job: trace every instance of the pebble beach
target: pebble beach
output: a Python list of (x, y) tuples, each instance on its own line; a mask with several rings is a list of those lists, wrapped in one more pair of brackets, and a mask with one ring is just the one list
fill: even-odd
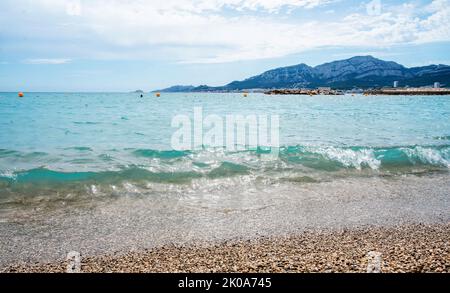
[[(201, 243), (203, 244), (185, 246), (169, 245), (153, 249), (95, 256), (82, 256), (81, 265), (81, 272), (98, 273), (114, 272), (127, 273), (136, 272), (143, 273), (180, 272), (184, 273), (213, 272), (283, 273), (306, 272), (367, 272), (369, 262), (368, 253), (375, 252), (380, 254), (380, 273), (401, 272), (450, 272), (450, 223), (429, 225), (421, 224), (405, 225), (385, 228), (379, 227), (365, 227), (350, 229), (307, 231), (298, 235), (248, 240), (236, 240), (213, 244)], [(44, 264), (20, 264), (4, 268), (2, 272), (50, 272), (61, 273), (66, 271), (68, 265), (66, 261)]]

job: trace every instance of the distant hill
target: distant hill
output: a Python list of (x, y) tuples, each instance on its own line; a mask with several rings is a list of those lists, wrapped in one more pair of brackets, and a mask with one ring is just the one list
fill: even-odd
[(187, 86), (189, 87), (177, 86), (162, 90), (166, 92), (183, 91), (193, 92), (216, 91), (230, 91), (256, 89), (280, 89), (303, 88), (332, 87), (338, 89), (351, 89), (356, 87), (363, 88), (378, 88), (388, 86), (392, 86), (394, 81), (399, 81), (399, 86), (404, 86), (417, 87), (431, 85), (438, 82), (445, 86), (450, 86), (450, 66), (446, 65), (433, 65), (421, 67), (408, 68), (392, 61), (385, 61), (369, 56), (359, 56), (348, 59), (336, 61), (312, 67), (302, 64), (270, 70), (259, 75), (240, 81), (234, 81), (227, 85), (220, 87), (211, 87), (203, 85), (199, 87)]
[(177, 85), (164, 89), (152, 91), (155, 92), (188, 92), (192, 91), (195, 87), (191, 85), (187, 86), (179, 85)]

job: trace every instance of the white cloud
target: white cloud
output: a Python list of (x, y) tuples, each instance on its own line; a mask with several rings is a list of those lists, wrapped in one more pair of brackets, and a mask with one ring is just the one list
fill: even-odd
[(125, 12), (129, 11), (138, 12), (150, 11), (169, 12), (178, 11), (188, 13), (194, 13), (198, 14), (208, 12), (217, 12), (225, 8), (237, 11), (255, 11), (260, 10), (271, 13), (277, 12), (284, 8), (304, 8), (309, 9), (339, 1), (341, 0), (150, 0), (131, 0), (127, 1), (121, 0), (34, 0), (33, 2), (56, 9), (64, 8), (66, 13), (70, 15), (81, 15), (84, 7), (88, 8), (101, 6), (103, 8), (107, 9), (120, 7)]
[[(366, 16), (359, 14), (354, 14), (347, 17), (344, 22), (348, 27), (352, 28), (350, 32), (354, 35), (359, 37), (362, 41), (375, 46), (386, 46), (398, 44), (435, 42), (440, 41), (450, 41), (450, 28), (448, 24), (450, 21), (450, 0), (435, 0), (424, 7), (415, 5), (411, 3), (407, 3), (397, 6), (391, 8), (378, 15)], [(429, 12), (425, 16), (423, 11)]]
[[(76, 37), (80, 47), (87, 46), (82, 57), (99, 58), (152, 58), (156, 56), (185, 63), (213, 63), (279, 57), (328, 46), (365, 46), (382, 47), (400, 44), (450, 41), (450, 0), (435, 0), (426, 5), (408, 3), (391, 6), (384, 5), (379, 12), (368, 15), (364, 6), (359, 12), (342, 17), (337, 16), (329, 20), (303, 20), (289, 14), (294, 9), (310, 10), (316, 7), (325, 6), (338, 1), (330, 0), (153, 0), (131, 0), (127, 1), (113, 0), (33, 0), (33, 10), (41, 14), (42, 24), (37, 28), (33, 28), (33, 38), (49, 38), (67, 40)], [(13, 1), (11, 5), (21, 6), (25, 2)], [(45, 60), (71, 60), (63, 59), (40, 59)], [(315, 13), (322, 14), (327, 8)], [(20, 32), (32, 34), (25, 29)], [(60, 56), (66, 52), (58, 52)], [(57, 46), (64, 47), (64, 43)]]
[(351, 51), (353, 52), (343, 53), (338, 53), (332, 54), (333, 57), (344, 58), (350, 58), (356, 56), (368, 56), (368, 55), (380, 57), (389, 57), (403, 55), (400, 53), (396, 52), (376, 51), (363, 51), (357, 52)]
[(71, 16), (81, 16), (82, 12), (82, 8), (81, 1), (79, 0), (69, 0), (66, 4), (66, 13)]
[(29, 59), (23, 60), (24, 65), (25, 64), (38, 65), (48, 64), (46, 65), (55, 65), (66, 64), (71, 62), (71, 59), (60, 59), (56, 58), (54, 59)]

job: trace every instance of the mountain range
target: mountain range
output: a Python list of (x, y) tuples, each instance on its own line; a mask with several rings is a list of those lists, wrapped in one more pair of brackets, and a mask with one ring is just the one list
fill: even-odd
[(251, 77), (242, 81), (234, 81), (224, 86), (212, 87), (206, 85), (196, 86), (175, 86), (161, 90), (159, 92), (194, 92), (217, 91), (234, 91), (256, 89), (286, 89), (305, 88), (330, 87), (336, 89), (371, 88), (392, 87), (394, 81), (399, 81), (399, 87), (409, 86), (412, 87), (419, 87), (432, 85), (437, 82), (444, 86), (450, 85), (450, 66), (446, 65), (432, 65), (421, 67), (416, 67), (408, 68), (395, 62), (382, 60), (369, 56), (357, 56), (349, 59), (341, 60), (323, 64), (313, 67), (303, 64), (279, 68), (267, 71), (259, 75)]

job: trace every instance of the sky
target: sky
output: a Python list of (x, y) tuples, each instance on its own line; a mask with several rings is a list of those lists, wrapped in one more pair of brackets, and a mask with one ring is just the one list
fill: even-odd
[(235, 80), (241, 80), (273, 68), (303, 63), (313, 66), (326, 62), (362, 55), (370, 55), (385, 60), (395, 61), (409, 67), (437, 64), (450, 64), (450, 0), (415, 0), (405, 1), (371, 0), (365, 1), (343, 0), (0, 0), (0, 91), (114, 91), (153, 90), (175, 85), (223, 85)]

